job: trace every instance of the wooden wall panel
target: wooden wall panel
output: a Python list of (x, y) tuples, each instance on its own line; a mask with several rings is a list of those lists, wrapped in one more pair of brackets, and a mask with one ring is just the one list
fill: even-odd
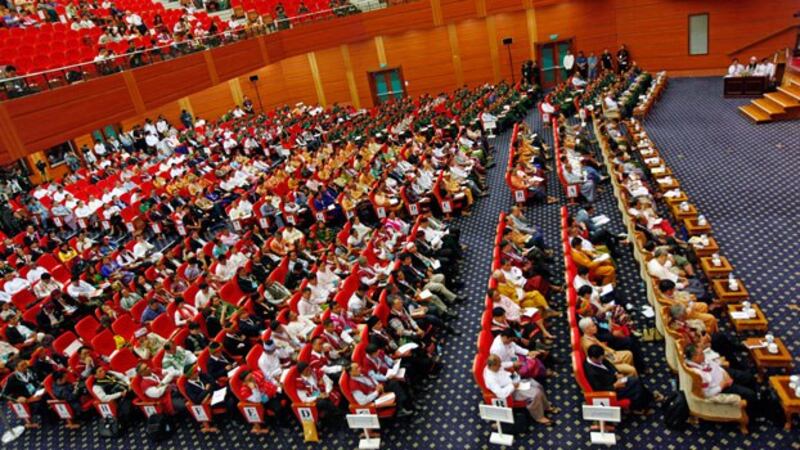
[(201, 117), (209, 121), (216, 121), (220, 116), (224, 114), (235, 106), (234, 100), (228, 83), (220, 83), (218, 85), (189, 96), (189, 100), (192, 106), (195, 117)]
[(598, 54), (607, 46), (613, 52), (616, 45), (616, 30), (613, 1), (575, 0), (572, 1), (537, 7), (536, 11), (538, 42), (548, 42), (551, 35), (557, 34), (559, 40), (574, 37), (576, 48), (584, 50), (588, 54), (591, 50)]
[(501, 77), (507, 80), (511, 80), (511, 71), (509, 63), (508, 51), (506, 46), (502, 45), (502, 39), (506, 37), (510, 37), (514, 40), (511, 46), (510, 45), (515, 80), (519, 81), (521, 76), (521, 67), (522, 63), (530, 58), (530, 51), (526, 17), (525, 13), (521, 11), (516, 13), (499, 14), (495, 16), (495, 20), (499, 51)]
[[(249, 97), (253, 102), (256, 108), (258, 108), (258, 97), (255, 86), (257, 86), (265, 110), (269, 110), (286, 103), (289, 94), (284, 87), (284, 77), (282, 68), (280, 63), (273, 63), (253, 73), (258, 75), (259, 79), (254, 87), (253, 82), (249, 81), (249, 74), (240, 78), (240, 83), (244, 95)], [(313, 86), (308, 87), (313, 93)]]
[[(451, 23), (475, 17), (478, 15), (477, 4), (476, 0), (440, 0), (443, 18), (445, 23)], [(491, 3), (491, 0), (490, 0), (485, 3)]]
[(363, 14), (356, 16), (370, 19), (363, 22), (363, 27), (370, 36), (380, 35), (397, 34), (413, 29), (426, 29), (434, 26), (433, 19), (433, 14), (430, 1), (426, 0), (419, 0), (407, 4), (372, 12), (369, 15)]
[[(776, 0), (767, 2), (756, 0), (743, 0), (735, 2), (721, 2), (710, 0), (687, 1), (643, 0), (616, 0), (616, 14), (617, 41), (627, 43), (633, 57), (641, 66), (649, 69), (692, 70), (723, 68), (729, 63), (728, 53), (793, 23), (790, 16), (800, 8), (797, 0)], [(688, 56), (688, 15), (698, 13), (709, 13), (709, 55)], [(782, 44), (786, 45), (794, 40), (773, 41), (771, 50), (763, 46), (744, 51), (744, 55), (755, 54), (762, 57), (772, 53)]]
[(284, 54), (283, 56), (292, 56), (302, 54), (331, 46), (331, 36), (336, 36), (336, 44), (358, 42), (375, 36), (365, 28), (363, 14), (346, 17), (328, 22), (326, 27), (302, 26), (278, 34)]
[(385, 47), (389, 66), (402, 66), (403, 76), (407, 83), (407, 93), (411, 96), (415, 96), (425, 93), (437, 93), (455, 84), (455, 75), (452, 61), (452, 57), (446, 27), (438, 27), (433, 29), (418, 31), (412, 31), (396, 36), (388, 36), (384, 38)]
[(264, 66), (269, 61), (265, 61), (261, 58), (260, 47), (257, 39), (251, 39), (242, 42), (239, 46), (224, 46), (210, 50), (214, 61), (216, 70), (220, 81), (224, 81), (234, 78), (242, 73), (257, 69)]
[(362, 107), (368, 108), (373, 105), (372, 98), (369, 86), (368, 72), (379, 69), (379, 65), (374, 40), (370, 40), (350, 45), (349, 46), (352, 66), (353, 66), (354, 77)]
[(211, 80), (203, 54), (197, 53), (172, 60), (136, 69), (133, 73), (144, 103), (148, 109), (154, 108), (167, 102), (181, 98), (212, 86)]
[(329, 106), (335, 103), (351, 103), (351, 99), (346, 77), (346, 70), (340, 47), (333, 47), (327, 49), (315, 52), (322, 85), (326, 100)]
[(464, 83), (469, 86), (475, 86), (492, 80), (492, 66), (489, 57), (489, 47), (485, 20), (480, 19), (461, 22), (456, 25), (464, 77)]
[(121, 75), (114, 75), (75, 85), (65, 89), (59, 89), (22, 98), (5, 104), (8, 114), (16, 129), (20, 139), (29, 152), (50, 147), (70, 139), (77, 134), (84, 133), (108, 124), (115, 123), (136, 114), (129, 93)]
[(286, 101), (292, 104), (299, 102), (310, 104), (314, 104), (318, 103), (316, 93), (314, 88), (313, 79), (306, 54), (304, 54), (285, 59), (281, 63), (284, 79), (284, 88), (287, 93)]

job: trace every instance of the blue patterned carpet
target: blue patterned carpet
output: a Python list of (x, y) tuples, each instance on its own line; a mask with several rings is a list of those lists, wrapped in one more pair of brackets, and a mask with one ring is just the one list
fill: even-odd
[[(711, 222), (722, 249), (770, 319), (771, 330), (786, 341), (799, 363), (798, 313), (784, 306), (799, 299), (800, 249), (798, 225), (800, 202), (789, 194), (800, 192), (800, 181), (794, 176), (800, 169), (800, 122), (752, 126), (735, 109), (742, 101), (722, 100), (720, 79), (673, 79), (667, 92), (644, 125), (692, 200)], [(478, 392), (470, 373), (491, 261), (492, 243), (499, 213), (511, 207), (512, 197), (504, 182), (509, 132), (497, 137), (496, 167), (489, 171), (490, 197), (478, 201), (472, 216), (455, 221), (469, 250), (461, 266), (469, 301), (462, 306), (457, 323), (464, 335), (449, 339), (442, 349), (446, 368), (430, 393), (426, 394), (424, 410), (411, 420), (388, 425), (382, 434), (384, 449), (487, 449), (490, 427), (477, 417)], [(97, 435), (97, 420), (74, 433), (55, 426), (28, 432), (8, 448), (61, 449), (125, 448), (190, 449), (200, 448), (352, 449), (358, 446), (355, 432), (321, 430), (319, 445), (304, 444), (299, 426), (274, 430), (267, 436), (252, 436), (237, 420), (223, 424), (220, 435), (202, 435), (189, 417), (179, 426), (171, 439), (154, 447), (145, 436), (143, 424), (116, 440), (105, 440)], [(764, 422), (753, 423), (750, 436), (742, 436), (735, 426), (704, 423), (680, 433), (665, 429), (660, 413), (644, 419), (629, 418), (617, 429), (619, 447), (631, 449), (734, 449), (745, 448), (800, 449), (800, 431), (786, 432)], [(513, 449), (572, 449), (589, 447), (588, 428), (580, 417), (581, 394), (573, 378), (569, 363), (567, 326), (565, 318), (552, 321), (550, 329), (559, 337), (553, 354), (564, 362), (554, 367), (559, 375), (546, 386), (550, 400), (563, 411), (555, 417), (556, 426), (549, 429), (533, 425), (516, 437)], [(556, 251), (553, 271), (563, 272), (558, 209), (557, 205), (528, 207), (527, 216), (544, 228), (547, 244)], [(644, 288), (631, 254), (619, 259), (619, 293), (638, 310), (646, 301)], [(673, 377), (665, 364), (662, 342), (644, 344), (647, 361), (657, 374), (644, 379), (648, 386), (667, 394)], [(611, 188), (598, 196), (597, 211), (610, 217), (615, 231), (623, 229)], [(530, 125), (552, 143), (552, 132), (543, 130), (537, 113), (527, 117)], [(551, 194), (565, 200), (553, 173), (548, 178)], [(636, 311), (631, 316), (642, 326), (653, 326)], [(563, 295), (550, 301), (556, 308), (564, 310)]]

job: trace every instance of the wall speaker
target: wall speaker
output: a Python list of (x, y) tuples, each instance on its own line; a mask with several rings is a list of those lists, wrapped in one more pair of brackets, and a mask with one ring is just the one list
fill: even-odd
[(510, 45), (513, 43), (513, 39), (511, 37), (507, 37), (502, 40), (503, 45)]
[(249, 78), (249, 79), (251, 82), (255, 82), (259, 80), (259, 76), (257, 75), (251, 75)]

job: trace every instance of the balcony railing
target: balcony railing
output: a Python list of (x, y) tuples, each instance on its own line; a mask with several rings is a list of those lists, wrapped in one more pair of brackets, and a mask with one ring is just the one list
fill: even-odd
[(112, 54), (105, 58), (98, 56), (93, 60), (23, 75), (0, 78), (0, 102), (70, 85), (171, 59), (263, 35), (279, 32), (304, 25), (388, 7), (403, 3), (407, 3), (413, 0), (393, 0), (389, 2), (370, 2), (370, 7), (363, 10), (351, 5), (317, 11), (291, 17), (279, 18), (267, 23), (253, 22), (212, 35), (177, 40), (165, 45), (154, 45), (121, 54)]

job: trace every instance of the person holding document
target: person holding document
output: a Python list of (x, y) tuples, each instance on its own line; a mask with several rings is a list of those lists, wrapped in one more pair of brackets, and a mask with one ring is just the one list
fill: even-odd
[(616, 391), (618, 399), (629, 399), (631, 403), (631, 409), (635, 414), (644, 415), (653, 415), (652, 403), (663, 401), (663, 396), (657, 392), (651, 392), (641, 381), (638, 377), (630, 376), (625, 376), (616, 369), (613, 364), (605, 359), (605, 351), (600, 345), (591, 345), (587, 351), (587, 356), (583, 364), (588, 383), (594, 391)]
[(560, 410), (550, 404), (541, 385), (535, 379), (523, 379), (502, 367), (501, 359), (497, 355), (491, 354), (483, 371), (484, 382), (487, 388), (499, 399), (505, 399), (511, 396), (514, 400), (527, 402), (526, 408), (535, 422), (547, 426), (553, 426), (553, 421), (547, 417), (545, 413), (557, 414)]
[(362, 369), (357, 362), (353, 362), (346, 368), (350, 377), (348, 386), (356, 402), (360, 405), (367, 405), (374, 402), (376, 408), (380, 408), (391, 407), (397, 405), (398, 410), (395, 416), (398, 418), (407, 417), (414, 414), (414, 412), (404, 407), (401, 401), (397, 398), (397, 394), (390, 392), (381, 384), (368, 375), (363, 373)]
[(590, 273), (590, 278), (603, 285), (610, 284), (614, 285), (616, 280), (616, 270), (613, 262), (608, 254), (598, 254), (593, 251), (589, 251), (583, 248), (581, 239), (577, 237), (573, 237), (571, 241), (571, 256), (578, 267), (585, 267), (589, 269)]

